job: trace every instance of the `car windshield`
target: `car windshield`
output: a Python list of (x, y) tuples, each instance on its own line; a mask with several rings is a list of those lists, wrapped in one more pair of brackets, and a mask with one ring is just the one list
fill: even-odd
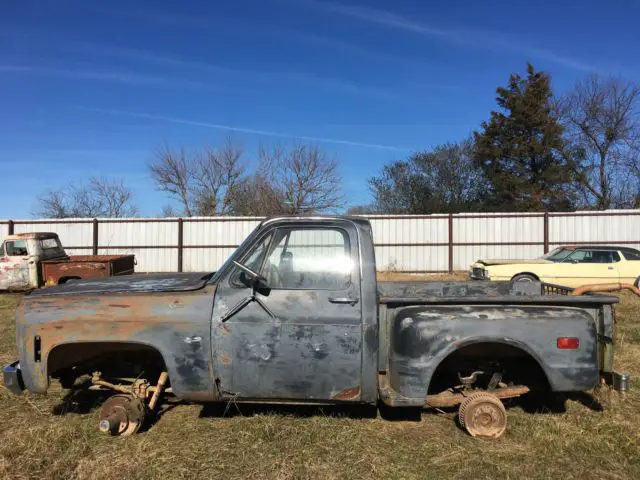
[(229, 268), (233, 261), (238, 253), (245, 250), (247, 246), (253, 242), (255, 237), (260, 229), (261, 225), (260, 223), (245, 239), (230, 255), (222, 265), (214, 272), (209, 280), (210, 283), (217, 283), (222, 273)]
[(539, 258), (555, 262), (561, 262), (567, 258), (571, 253), (575, 251), (574, 249), (570, 249), (561, 247), (555, 249)]

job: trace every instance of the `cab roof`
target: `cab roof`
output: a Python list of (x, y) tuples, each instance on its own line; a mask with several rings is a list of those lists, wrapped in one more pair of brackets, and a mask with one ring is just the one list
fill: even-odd
[(33, 239), (37, 239), (58, 238), (57, 234), (53, 232), (29, 232), (25, 233), (20, 233), (6, 236), (4, 240), (16, 240)]

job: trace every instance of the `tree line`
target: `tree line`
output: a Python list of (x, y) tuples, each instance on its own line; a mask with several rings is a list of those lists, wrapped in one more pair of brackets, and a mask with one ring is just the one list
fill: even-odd
[[(347, 213), (358, 214), (375, 213), (408, 214), (453, 213), (480, 211), (566, 211), (578, 209), (640, 208), (640, 85), (614, 77), (606, 78), (593, 74), (577, 83), (573, 89), (560, 96), (554, 95), (550, 74), (528, 64), (525, 75), (511, 74), (507, 84), (496, 89), (497, 109), (467, 138), (434, 146), (390, 163), (368, 181), (372, 200), (370, 204), (348, 208)], [(256, 167), (250, 169), (243, 146), (230, 138), (217, 148), (206, 146), (196, 151), (164, 145), (156, 150), (147, 170), (157, 187), (174, 201), (162, 211), (166, 216), (265, 215), (314, 213), (341, 210), (345, 203), (337, 160), (316, 145), (263, 146), (258, 149)], [(121, 180), (90, 178), (88, 183), (48, 192), (39, 197), (39, 215), (52, 218), (101, 216), (108, 217), (131, 216), (137, 213), (131, 189)]]

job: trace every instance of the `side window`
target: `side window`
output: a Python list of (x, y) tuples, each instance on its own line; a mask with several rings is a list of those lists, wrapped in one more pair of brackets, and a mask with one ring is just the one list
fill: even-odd
[(565, 261), (573, 263), (592, 263), (592, 252), (584, 250), (575, 250), (572, 254), (567, 257)]
[(611, 251), (610, 254), (611, 256), (610, 263), (616, 263), (620, 261), (621, 259), (620, 254), (616, 251)]
[(8, 256), (27, 256), (28, 254), (26, 245), (26, 241), (22, 240), (16, 240), (10, 241), (5, 242), (6, 252)]
[(346, 288), (351, 282), (352, 261), (349, 241), (347, 233), (343, 230), (334, 228), (289, 228), (277, 230), (272, 247), (262, 273), (267, 280), (271, 288), (280, 289), (336, 290)]

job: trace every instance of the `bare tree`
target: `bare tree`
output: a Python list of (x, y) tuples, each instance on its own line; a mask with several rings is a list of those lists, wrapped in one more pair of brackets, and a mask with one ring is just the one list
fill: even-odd
[(123, 180), (112, 180), (105, 177), (91, 177), (87, 183), (76, 185), (72, 185), (63, 189), (51, 190), (38, 197), (39, 208), (37, 215), (47, 218), (95, 217), (127, 217), (137, 215), (138, 210), (133, 201), (133, 192), (125, 185)]
[(203, 215), (222, 215), (231, 213), (232, 199), (238, 186), (243, 182), (246, 168), (243, 162), (243, 148), (228, 138), (221, 148), (205, 147), (202, 152), (191, 154), (187, 152), (183, 148), (177, 149), (164, 145), (155, 152), (155, 161), (149, 165), (151, 175), (158, 189), (167, 193), (181, 204), (185, 216)]
[(374, 201), (373, 209), (380, 213), (413, 214), (436, 213), (453, 213), (478, 210), (484, 203), (487, 187), (487, 182), (481, 169), (473, 163), (473, 143), (469, 138), (457, 143), (447, 143), (422, 152), (415, 153), (404, 160), (396, 161), (384, 167), (380, 174), (368, 180)]
[(158, 189), (165, 192), (181, 202), (186, 216), (192, 216), (194, 190), (193, 179), (194, 171), (193, 160), (189, 158), (183, 148), (176, 150), (166, 144), (155, 151), (156, 162), (149, 165), (149, 169), (152, 177), (156, 184)]
[[(344, 199), (341, 192), (341, 178), (339, 174), (337, 161), (330, 158), (322, 149), (315, 145), (304, 145), (298, 144), (288, 148), (277, 146), (270, 148), (261, 148), (259, 152), (260, 167), (257, 174), (270, 185), (269, 195), (279, 197), (281, 206), (281, 212), (295, 215), (303, 213), (314, 213), (338, 209), (344, 205)], [(271, 198), (272, 204), (275, 199)]]
[(637, 207), (640, 203), (640, 85), (626, 82), (616, 78), (603, 79), (593, 74), (585, 80), (577, 84), (573, 90), (559, 100), (558, 109), (564, 126), (567, 147), (565, 153), (575, 166), (578, 190), (586, 206), (600, 209)]

